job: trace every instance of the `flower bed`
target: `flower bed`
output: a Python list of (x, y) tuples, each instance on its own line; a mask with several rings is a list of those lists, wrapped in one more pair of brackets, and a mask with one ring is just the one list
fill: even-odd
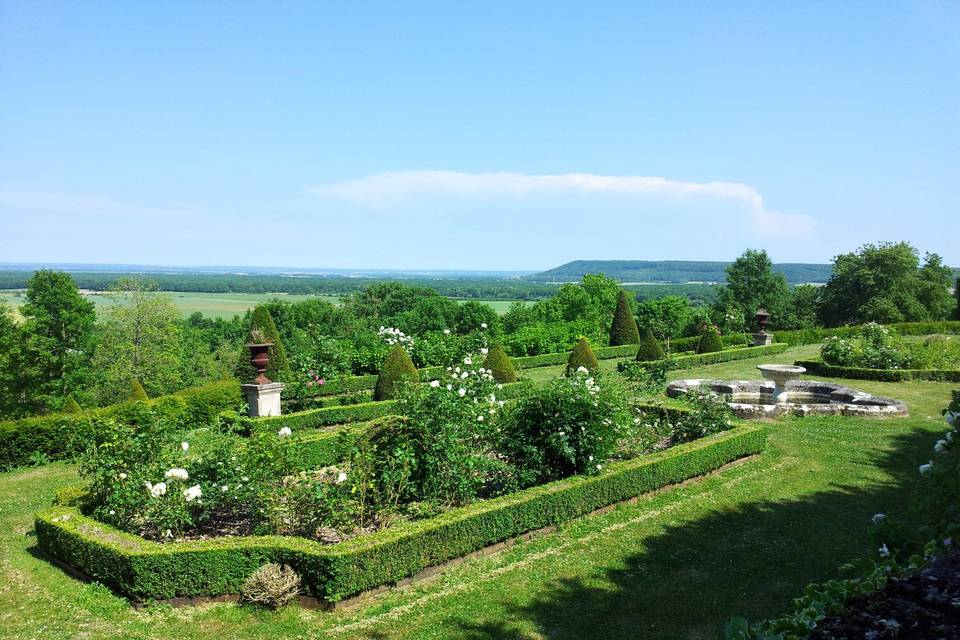
[(610, 465), (599, 475), (575, 476), (449, 511), (430, 519), (405, 523), (330, 546), (298, 537), (254, 536), (158, 543), (119, 530), (82, 515), (74, 507), (56, 506), (39, 513), (35, 521), (39, 547), (43, 552), (136, 601), (179, 597), (212, 596), (237, 593), (244, 579), (264, 563), (272, 561), (292, 566), (301, 576), (306, 594), (332, 602), (415, 574), (425, 568), (539, 528), (580, 516), (602, 507), (715, 470), (728, 463), (763, 450), (767, 434), (761, 426), (742, 426), (661, 452)]

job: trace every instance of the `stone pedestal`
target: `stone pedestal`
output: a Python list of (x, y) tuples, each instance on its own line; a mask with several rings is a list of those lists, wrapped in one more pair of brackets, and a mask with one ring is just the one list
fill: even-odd
[(753, 340), (753, 346), (767, 346), (772, 344), (773, 340), (773, 334), (768, 333), (764, 332), (760, 332), (752, 334)]
[(272, 382), (265, 384), (242, 384), (241, 388), (246, 398), (248, 405), (248, 417), (278, 416), (281, 414), (281, 394), (284, 384), (277, 382)]

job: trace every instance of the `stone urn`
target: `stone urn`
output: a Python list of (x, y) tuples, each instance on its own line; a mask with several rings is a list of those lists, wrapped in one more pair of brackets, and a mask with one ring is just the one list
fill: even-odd
[(251, 364), (257, 372), (254, 382), (259, 385), (269, 384), (272, 382), (265, 374), (270, 362), (269, 348), (273, 346), (273, 342), (265, 342), (261, 343), (249, 343), (246, 345), (250, 352), (250, 360)]
[(772, 344), (773, 335), (766, 332), (766, 327), (771, 314), (762, 308), (756, 311), (755, 318), (758, 328), (758, 332), (753, 334), (753, 342), (754, 346), (764, 346)]

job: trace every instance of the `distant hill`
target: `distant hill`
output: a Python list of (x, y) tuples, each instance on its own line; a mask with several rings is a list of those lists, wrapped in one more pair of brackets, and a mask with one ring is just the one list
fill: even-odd
[[(682, 283), (695, 282), (722, 283), (726, 281), (726, 268), (731, 262), (707, 261), (652, 261), (630, 260), (577, 260), (543, 272), (526, 276), (525, 280), (532, 282), (566, 282), (579, 280), (586, 273), (601, 273), (625, 283)], [(789, 284), (814, 283), (825, 283), (829, 278), (832, 268), (830, 264), (796, 263), (774, 264), (774, 269), (783, 273)]]

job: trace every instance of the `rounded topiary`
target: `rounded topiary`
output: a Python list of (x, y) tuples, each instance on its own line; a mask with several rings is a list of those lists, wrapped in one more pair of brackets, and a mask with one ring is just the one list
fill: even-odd
[(708, 325), (704, 330), (698, 343), (697, 350), (699, 354), (716, 352), (723, 350), (723, 344), (719, 332), (715, 326)]
[(665, 359), (664, 351), (652, 332), (649, 327), (645, 327), (642, 333), (639, 349), (636, 358), (637, 361), (653, 361)]
[(517, 374), (512, 362), (509, 357), (500, 345), (496, 345), (490, 349), (484, 362), (484, 368), (491, 370), (494, 378), (497, 382), (504, 383), (513, 383), (517, 381)]
[(149, 397), (139, 380), (134, 379), (131, 384), (131, 394), (130, 399), (134, 401), (145, 401), (149, 399)]
[(632, 344), (638, 344), (640, 341), (640, 336), (635, 318), (632, 312), (628, 296), (625, 291), (621, 290), (619, 294), (611, 328), (610, 338), (609, 342), (610, 346), (616, 346)]
[(290, 567), (273, 563), (269, 563), (260, 567), (246, 579), (241, 588), (242, 598), (246, 601), (275, 609), (279, 608), (290, 602), (301, 592), (301, 580), (298, 574)]
[(82, 408), (72, 395), (68, 395), (63, 407), (63, 413), (73, 414), (82, 413)]
[[(266, 377), (275, 382), (290, 382), (292, 378), (286, 353), (275, 323), (266, 306), (258, 305), (251, 314), (251, 325), (247, 341), (251, 343), (261, 343), (268, 342), (273, 344), (268, 350), (270, 360), (266, 372)], [(237, 366), (236, 377), (242, 382), (251, 382), (258, 375), (250, 362), (250, 358), (247, 348), (243, 346)]]
[(579, 367), (583, 367), (592, 372), (596, 371), (599, 367), (599, 362), (585, 337), (581, 337), (569, 356), (565, 373), (568, 376), (572, 375)]
[(374, 400), (393, 399), (407, 382), (419, 383), (419, 375), (410, 357), (400, 345), (394, 345), (388, 354), (381, 369), (374, 391)]

